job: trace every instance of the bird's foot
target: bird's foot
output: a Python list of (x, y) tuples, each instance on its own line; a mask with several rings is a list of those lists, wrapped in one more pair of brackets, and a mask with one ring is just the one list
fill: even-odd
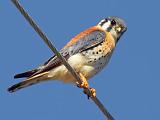
[(92, 88), (90, 88), (91, 96), (92, 97), (96, 97), (96, 89)]
[(86, 93), (88, 92), (84, 89), (83, 91), (86, 95), (87, 94), (88, 99), (91, 97), (96, 97), (96, 89), (92, 88), (88, 88), (90, 89), (90, 93)]
[[(77, 87), (85, 89), (82, 91), (87, 95), (88, 99), (91, 97), (95, 97), (96, 95), (96, 90), (93, 88), (89, 88), (89, 85), (85, 77), (80, 73), (79, 74), (82, 81), (81, 85), (79, 82), (76, 82)], [(89, 90), (88, 91), (88, 89), (89, 89)]]

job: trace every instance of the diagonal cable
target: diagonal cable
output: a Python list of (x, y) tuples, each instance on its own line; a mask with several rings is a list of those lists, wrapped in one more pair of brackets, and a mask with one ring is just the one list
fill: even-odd
[[(62, 60), (62, 61), (65, 66), (76, 79), (80, 85), (82, 82), (82, 81), (80, 77), (75, 71), (68, 63), (66, 60), (58, 51), (53, 45), (47, 37), (41, 30), (37, 25), (28, 14), (20, 4), (18, 1), (19, 0), (11, 0), (13, 3), (25, 18), (34, 29), (39, 35), (47, 45), (55, 54), (58, 58)], [(91, 98), (101, 111), (106, 117), (107, 118), (109, 119), (107, 120), (114, 120), (114, 118), (112, 116), (107, 110), (97, 97), (91, 97)], [(86, 92), (88, 96), (90, 96), (90, 92), (91, 93), (89, 88), (86, 88), (85, 91)]]

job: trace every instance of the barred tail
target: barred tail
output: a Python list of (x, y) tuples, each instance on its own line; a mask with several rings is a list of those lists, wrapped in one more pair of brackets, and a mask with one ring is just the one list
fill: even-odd
[(35, 70), (26, 71), (28, 72), (20, 73), (15, 75), (14, 78), (19, 78), (30, 77), (31, 76), (39, 70), (37, 69), (33, 69)]
[(48, 72), (43, 72), (45, 73), (41, 73), (37, 75), (36, 75), (25, 80), (12, 86), (8, 88), (8, 91), (11, 92), (11, 93), (23, 88), (36, 84), (42, 81), (44, 81), (48, 79)]

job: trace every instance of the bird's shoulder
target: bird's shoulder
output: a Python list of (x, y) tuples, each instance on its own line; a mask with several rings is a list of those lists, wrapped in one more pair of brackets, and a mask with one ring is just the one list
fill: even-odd
[(105, 31), (101, 28), (97, 26), (92, 26), (94, 27), (91, 27), (81, 32), (71, 39), (63, 48), (64, 49), (69, 47), (75, 44), (79, 41), (83, 39), (80, 38), (83, 38), (91, 33), (95, 31), (104, 32), (105, 34)]

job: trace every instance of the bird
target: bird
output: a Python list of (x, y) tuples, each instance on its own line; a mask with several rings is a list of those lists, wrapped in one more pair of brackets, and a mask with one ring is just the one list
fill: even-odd
[[(127, 29), (127, 27), (123, 19), (115, 16), (110, 16), (103, 19), (98, 23), (98, 24), (87, 29), (81, 32), (70, 40), (60, 51), (60, 53), (74, 69), (79, 75), (83, 82), (79, 86), (83, 88), (89, 87), (87, 81), (98, 73), (108, 64), (114, 50), (120, 38)], [(8, 91), (11, 92), (11, 93), (23, 88), (39, 83), (52, 80), (59, 80), (65, 83), (77, 83), (76, 80), (71, 74), (68, 70), (63, 64), (61, 60), (55, 55), (53, 55), (53, 56), (37, 68), (21, 73), (15, 75), (14, 78), (24, 78), (26, 79), (8, 88)]]

